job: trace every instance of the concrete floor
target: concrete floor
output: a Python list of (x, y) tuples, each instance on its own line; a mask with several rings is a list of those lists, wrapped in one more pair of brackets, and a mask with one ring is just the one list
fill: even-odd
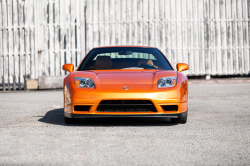
[(65, 125), (63, 119), (63, 96), (61, 91), (37, 91), (10, 93), (0, 93), (0, 165), (250, 165), (250, 84), (212, 84), (204, 85), (189, 85), (189, 111), (188, 122), (185, 124), (170, 124), (169, 119), (159, 118), (130, 118), (88, 119), (76, 125)]

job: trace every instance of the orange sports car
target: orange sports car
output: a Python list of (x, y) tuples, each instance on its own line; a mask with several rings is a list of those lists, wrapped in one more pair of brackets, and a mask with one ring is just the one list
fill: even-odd
[(73, 64), (64, 64), (63, 69), (70, 72), (65, 78), (63, 83), (64, 99), (64, 115), (66, 124), (75, 123), (77, 119), (81, 118), (104, 117), (167, 117), (171, 119), (171, 122), (178, 123), (186, 123), (187, 119), (188, 101), (188, 79), (181, 72), (190, 68), (187, 64), (181, 63), (177, 64), (177, 71), (174, 70), (167, 59), (157, 48), (140, 46), (114, 46), (110, 47), (100, 47), (92, 49), (85, 57), (75, 72)]

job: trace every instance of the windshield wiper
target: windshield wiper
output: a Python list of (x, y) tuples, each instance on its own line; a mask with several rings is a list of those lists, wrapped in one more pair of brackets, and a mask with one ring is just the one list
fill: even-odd
[(145, 68), (143, 69), (152, 70), (159, 70), (157, 69), (149, 68)]
[(137, 67), (129, 67), (125, 68), (120, 68), (123, 69), (143, 69), (145, 68)]
[(103, 70), (98, 68), (93, 67), (89, 68), (81, 68), (81, 70)]
[(121, 68), (124, 69), (137, 69), (142, 70), (140, 69), (146, 70), (144, 69), (151, 70), (158, 70), (153, 68), (149, 68), (135, 67), (129, 67), (127, 68)]

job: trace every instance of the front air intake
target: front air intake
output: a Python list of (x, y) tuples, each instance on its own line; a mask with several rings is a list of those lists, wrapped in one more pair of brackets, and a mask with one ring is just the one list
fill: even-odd
[(157, 112), (155, 107), (151, 100), (147, 100), (105, 100), (101, 101), (97, 108), (96, 112)]
[(74, 111), (89, 111), (89, 110), (91, 106), (79, 105), (75, 105), (74, 107)]
[(162, 107), (164, 111), (178, 111), (178, 106), (176, 105), (166, 105), (164, 106), (160, 106)]

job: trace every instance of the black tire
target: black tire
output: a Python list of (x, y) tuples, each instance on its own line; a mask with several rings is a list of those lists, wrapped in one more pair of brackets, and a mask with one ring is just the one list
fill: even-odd
[(188, 112), (187, 111), (186, 115), (181, 118), (171, 118), (171, 123), (176, 123), (185, 124), (187, 121), (187, 116)]
[(78, 119), (70, 118), (64, 117), (64, 120), (66, 124), (74, 124), (78, 122)]

